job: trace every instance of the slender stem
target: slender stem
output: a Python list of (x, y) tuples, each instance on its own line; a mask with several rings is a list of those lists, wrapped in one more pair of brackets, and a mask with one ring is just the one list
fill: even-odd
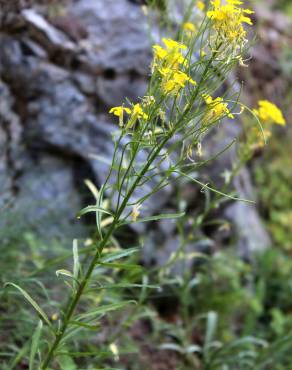
[[(79, 301), (91, 277), (92, 273), (100, 258), (101, 253), (113, 234), (123, 212), (127, 206), (130, 198), (137, 187), (140, 181), (148, 170), (155, 159), (159, 154), (161, 150), (172, 136), (174, 135), (177, 129), (175, 125), (164, 138), (155, 150), (151, 151), (146, 164), (140, 172), (127, 194), (124, 198), (115, 215), (113, 222), (105, 236), (101, 241), (84, 277), (81, 281), (78, 289), (75, 295), (69, 303), (67, 307), (63, 322), (60, 329), (56, 334), (55, 339), (40, 369), (45, 370), (47, 369), (53, 359), (55, 352), (65, 333), (72, 316)], [(206, 66), (195, 93), (190, 101), (194, 102), (199, 92), (199, 88), (215, 56), (214, 52), (211, 58)], [(191, 110), (192, 104), (190, 103), (182, 116), (177, 122), (181, 122), (187, 113)]]
[(173, 131), (171, 131), (162, 141), (143, 168), (139, 174), (128, 193), (124, 199), (121, 205), (114, 218), (114, 220), (104, 238), (99, 245), (95, 254), (90, 264), (84, 277), (81, 281), (78, 289), (74, 297), (69, 304), (66, 312), (64, 320), (60, 329), (56, 335), (55, 339), (41, 367), (41, 370), (47, 369), (53, 358), (55, 352), (67, 329), (69, 323), (77, 305), (89, 281), (93, 271), (97, 264), (101, 254), (108, 241), (111, 237), (120, 218), (123, 212), (126, 207), (131, 196), (135, 190), (139, 183), (141, 179), (147, 171), (159, 153), (166, 143), (171, 137), (173, 135)]
[(116, 225), (117, 221), (114, 221), (111, 226), (106, 235), (102, 241), (95, 255), (90, 264), (84, 277), (80, 283), (76, 294), (69, 304), (66, 312), (64, 320), (60, 329), (56, 336), (52, 346), (49, 351), (46, 358), (43, 363), (41, 370), (46, 370), (53, 358), (55, 351), (57, 348), (65, 333), (68, 326), (70, 320), (81, 297), (85, 288), (98, 261), (100, 254), (100, 252), (105, 246), (112, 234)]

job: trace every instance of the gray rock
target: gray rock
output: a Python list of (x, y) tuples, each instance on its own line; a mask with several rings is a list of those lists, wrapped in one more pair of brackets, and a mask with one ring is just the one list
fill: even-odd
[[(97, 186), (101, 184), (107, 175), (108, 163), (99, 158), (110, 159), (113, 153), (112, 134), (118, 130), (108, 113), (109, 107), (121, 104), (125, 98), (135, 101), (145, 92), (152, 56), (150, 42), (147, 32), (147, 22), (140, 7), (126, 0), (75, 0), (66, 5), (64, 14), (53, 20), (47, 10), (45, 1), (33, 1), (12, 0), (4, 4), (8, 15), (3, 23), (18, 31), (10, 34), (2, 32), (0, 36), (0, 74), (6, 84), (0, 84), (0, 184), (4, 194), (0, 194), (0, 206), (13, 196), (23, 208), (29, 205), (26, 217), (32, 227), (38, 228), (37, 219), (44, 219), (46, 224), (54, 210), (59, 208), (64, 218), (71, 220), (81, 203), (72, 173), (72, 161), (77, 157), (92, 168)], [(236, 202), (225, 208), (225, 214), (235, 226), (238, 236), (238, 247), (242, 255), (255, 250), (261, 250), (269, 245), (269, 239), (262, 225), (255, 206)], [(228, 122), (218, 127), (202, 144), (208, 157), (219, 151), (240, 133), (240, 126), (235, 122)], [(220, 188), (224, 181), (222, 170), (231, 166), (236, 154), (235, 148), (231, 148), (208, 168), (203, 177), (206, 182), (212, 179)], [(160, 243), (166, 254), (161, 253), (161, 261), (177, 248), (177, 240), (172, 235), (173, 225), (169, 228), (162, 220), (159, 229), (165, 240), (152, 240), (155, 255), (155, 243)], [(148, 202), (141, 210), (141, 217), (150, 213), (159, 213), (172, 194), (172, 188), (166, 188)], [(245, 178), (245, 186), (237, 179), (234, 184), (241, 198), (253, 196), (251, 181), (244, 170), (239, 176)], [(50, 235), (58, 235), (65, 225), (52, 221)], [(24, 156), (19, 155), (21, 126), (26, 127), (23, 131), (23, 140), (26, 144)], [(27, 166), (23, 167), (21, 158), (31, 158), (31, 152), (36, 153), (37, 161), (29, 160)], [(182, 2), (174, 2), (177, 10), (174, 22), (180, 19)], [(133, 226), (137, 232), (145, 231), (144, 223)], [(44, 3), (44, 7), (28, 8), (30, 3)], [(147, 154), (141, 151), (138, 162), (144, 162)], [(133, 195), (138, 198), (149, 189), (143, 187), (142, 191)], [(31, 202), (32, 194), (38, 194), (35, 205)], [(4, 15), (0, 9), (0, 22)], [(194, 191), (190, 197), (198, 197)], [(48, 152), (54, 152), (53, 158)], [(12, 111), (17, 108), (17, 115)]]
[(13, 198), (17, 187), (15, 183), (15, 180), (22, 164), (21, 155), (21, 128), (18, 116), (13, 112), (13, 108), (14, 101), (8, 87), (0, 79), (0, 187), (1, 191), (0, 198), (0, 211), (4, 206), (4, 210), (9, 205)]
[[(271, 246), (271, 240), (262, 222), (258, 213), (256, 204), (251, 204), (238, 201), (228, 205), (224, 211), (224, 214), (229, 221), (234, 225), (237, 236), (237, 246), (239, 254), (243, 257), (249, 259), (253, 253), (258, 253), (262, 252)], [(240, 197), (256, 201), (251, 181), (250, 175), (247, 169), (243, 168), (239, 175), (234, 179), (234, 186)]]
[(30, 229), (35, 231), (39, 235), (44, 236), (48, 235), (49, 238), (70, 239), (84, 235), (84, 228), (80, 220), (77, 220), (76, 215), (82, 206), (80, 195), (77, 190), (73, 175), (73, 162), (47, 155), (42, 157), (38, 160), (34, 161), (27, 159), (27, 167), (18, 181), (21, 186), (16, 205), (18, 214), (25, 214), (26, 223), (30, 225)]
[(76, 46), (69, 39), (66, 35), (54, 27), (47, 21), (46, 21), (44, 17), (38, 13), (33, 9), (26, 9), (22, 11), (23, 18), (29, 25), (28, 29), (32, 28), (33, 37), (37, 38), (42, 44), (42, 39), (45, 38), (45, 44), (51, 46), (55, 49), (59, 48), (64, 49), (68, 51), (73, 51)]
[[(235, 190), (239, 198), (250, 200), (256, 203), (252, 204), (239, 201), (233, 201), (226, 206), (223, 210), (222, 215), (228, 219), (234, 227), (237, 242), (236, 246), (239, 254), (248, 258), (255, 252), (260, 252), (265, 250), (270, 247), (271, 241), (267, 231), (264, 226), (258, 213), (257, 208), (255, 194), (249, 172), (244, 166), (239, 173), (234, 179), (231, 184), (231, 189)], [(232, 120), (227, 120), (215, 130), (212, 136), (208, 137), (203, 146), (207, 154), (207, 158), (213, 156), (221, 151), (237, 138), (241, 131), (241, 126), (240, 121)], [(232, 170), (232, 166), (237, 159), (236, 146), (236, 141), (229, 149), (212, 162), (205, 173), (205, 177), (211, 179), (216, 185), (219, 190), (224, 186), (225, 178), (225, 174)]]
[(142, 76), (147, 76), (149, 72), (149, 67), (151, 60), (151, 52), (150, 41), (147, 32), (147, 21), (140, 7), (134, 5), (127, 0), (107, 0), (105, 5), (104, 0), (80, 0), (75, 2), (68, 9), (68, 13), (79, 19), (81, 23), (88, 33), (87, 41), (82, 43), (84, 47), (84, 55), (79, 58), (94, 71), (114, 71), (114, 73), (119, 74), (129, 71), (135, 71)]
[[(25, 119), (26, 123), (25, 137), (28, 147), (45, 150), (54, 148), (68, 155), (81, 157), (90, 164), (96, 177), (97, 184), (102, 184), (106, 177), (109, 167), (107, 163), (95, 160), (98, 157), (111, 158), (113, 151), (112, 134), (117, 131), (117, 126), (113, 125), (109, 114), (97, 114), (97, 110), (104, 111), (104, 105), (96, 98), (96, 106), (79, 90), (80, 80), (80, 72), (71, 73), (62, 68), (45, 61), (41, 58), (33, 56), (26, 57), (22, 52), (21, 43), (8, 37), (2, 37), (3, 46), (2, 53), (2, 67), (5, 71), (7, 80), (14, 86), (26, 85), (27, 89), (20, 93), (27, 102)], [(158, 210), (165, 202), (171, 192), (171, 188), (165, 188), (147, 204), (142, 213), (152, 213)], [(108, 104), (112, 103), (121, 104), (122, 95), (115, 96), (113, 92), (121, 90), (123, 94), (122, 85), (125, 77), (115, 79), (111, 88), (104, 96)], [(142, 84), (129, 81), (131, 88), (130, 90), (125, 82), (124, 89), (129, 91), (132, 96), (145, 92), (145, 80)], [(150, 190), (146, 186), (134, 194), (135, 200), (144, 195)], [(140, 152), (138, 158), (139, 165), (145, 163), (147, 153)], [(113, 89), (115, 83), (122, 88)], [(139, 230), (143, 225), (135, 226)], [(76, 85), (76, 74), (79, 80)], [(113, 177), (112, 182), (116, 182)]]

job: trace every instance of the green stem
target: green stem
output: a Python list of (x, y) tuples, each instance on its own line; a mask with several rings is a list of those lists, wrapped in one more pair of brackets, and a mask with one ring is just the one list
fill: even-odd
[(139, 175), (136, 179), (128, 193), (124, 199), (120, 207), (115, 216), (114, 220), (104, 238), (101, 242), (97, 249), (96, 253), (90, 264), (84, 277), (80, 283), (77, 291), (75, 295), (69, 304), (66, 312), (64, 320), (60, 329), (56, 335), (53, 343), (41, 367), (41, 370), (46, 370), (50, 364), (54, 356), (55, 352), (67, 329), (69, 323), (77, 305), (91, 277), (92, 273), (98, 262), (101, 254), (104, 248), (114, 232), (115, 228), (118, 223), (123, 211), (126, 207), (131, 196), (139, 184), (139, 182), (151, 165), (159, 153), (166, 143), (171, 137), (174, 133), (171, 131), (164, 139), (157, 148), (150, 158), (141, 171)]
[[(114, 220), (105, 236), (101, 241), (84, 277), (81, 281), (78, 289), (75, 295), (69, 303), (65, 312), (64, 320), (59, 330), (56, 334), (55, 339), (40, 369), (45, 370), (47, 369), (53, 359), (55, 352), (65, 333), (72, 316), (79, 301), (91, 277), (92, 273), (100, 258), (102, 251), (113, 234), (123, 212), (127, 206), (129, 200), (135, 190), (139, 185), (140, 181), (148, 170), (151, 165), (162, 149), (171, 137), (175, 134), (176, 130), (175, 126), (165, 137), (154, 151), (150, 155), (148, 161), (140, 172), (116, 213), (114, 217)], [(211, 58), (206, 66), (191, 102), (194, 102), (199, 92), (199, 88), (205, 77), (215, 56), (214, 52)], [(192, 106), (189, 102), (188, 108), (182, 116), (181, 121), (190, 110)]]

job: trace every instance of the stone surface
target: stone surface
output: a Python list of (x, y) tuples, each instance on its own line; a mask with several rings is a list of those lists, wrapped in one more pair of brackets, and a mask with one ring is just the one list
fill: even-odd
[[(147, 23), (140, 6), (132, 0), (81, 0), (56, 2), (32, 1), (13, 0), (6, 6), (5, 21), (0, 26), (0, 74), (3, 81), (0, 85), (0, 184), (4, 191), (0, 196), (0, 205), (12, 199), (14, 204), (31, 205), (27, 220), (32, 227), (38, 227), (36, 220), (40, 217), (46, 220), (56, 207), (60, 209), (63, 218), (67, 218), (69, 226), (77, 208), (82, 206), (82, 199), (72, 171), (72, 163), (77, 159), (85, 166), (89, 167), (97, 186), (102, 185), (108, 170), (107, 161), (113, 153), (112, 134), (118, 129), (114, 118), (108, 114), (109, 108), (122, 103), (127, 98), (135, 102), (146, 90), (150, 64), (152, 56), (150, 42), (147, 32)], [(225, 211), (225, 215), (232, 220), (238, 235), (238, 246), (242, 252), (256, 250), (261, 240), (261, 248), (268, 245), (268, 238), (257, 214), (256, 207), (233, 202)], [(203, 148), (209, 156), (221, 149), (239, 134), (239, 125), (227, 123), (204, 141)], [(214, 181), (219, 184), (223, 183), (222, 171), (231, 164), (236, 152), (231, 148), (203, 174), (203, 181)], [(178, 244), (172, 224), (161, 222), (159, 230), (164, 239), (162, 245), (165, 252), (160, 252), (159, 259), (165, 262)], [(168, 187), (151, 199), (141, 210), (141, 216), (153, 213), (160, 213), (167, 202), (172, 200), (173, 190)], [(235, 187), (243, 198), (252, 182), (245, 175), (246, 183), (244, 189), (235, 181)], [(55, 223), (53, 216), (50, 234), (59, 235), (64, 225)], [(137, 224), (132, 227), (138, 233), (145, 231), (145, 224)], [(183, 3), (179, 3), (173, 22), (180, 18), (180, 7)], [(38, 193), (39, 197), (34, 206), (30, 202), (31, 196)], [(145, 153), (141, 151), (138, 160), (141, 164), (145, 161)], [(138, 198), (147, 192), (146, 187), (134, 195)], [(191, 191), (189, 197), (199, 197), (201, 192)], [(196, 207), (196, 199), (189, 199), (192, 207)], [(250, 223), (244, 222), (244, 217), (248, 217)], [(157, 243), (155, 237), (149, 244)], [(45, 204), (49, 204), (46, 216)], [(0, 19), (4, 16), (1, 8)]]
[(18, 226), (30, 231), (50, 242), (54, 239), (68, 241), (70, 246), (73, 238), (80, 237), (86, 235), (84, 228), (80, 220), (77, 220), (76, 215), (82, 206), (80, 196), (75, 187), (73, 167), (73, 162), (67, 159), (61, 159), (47, 154), (38, 158), (27, 158), (23, 173), (18, 179), (19, 191), (16, 202), (10, 212), (17, 215), (19, 220)]
[[(58, 17), (58, 22), (49, 23), (43, 14), (33, 9), (26, 8), (21, 11), (23, 27), (28, 28), (26, 35), (22, 32), (11, 35), (4, 33), (0, 34), (1, 43), (0, 60), (0, 72), (7, 84), (11, 87), (16, 103), (15, 107), (21, 119), (21, 124), (25, 129), (22, 136), (29, 157), (31, 152), (35, 152), (40, 162), (30, 162), (30, 166), (23, 168), (21, 174), (20, 194), (15, 195), (14, 201), (20, 201), (24, 205), (27, 197), (30, 204), (30, 190), (39, 191), (39, 203), (50, 203), (49, 199), (53, 194), (49, 187), (41, 190), (44, 179), (43, 166), (48, 166), (48, 172), (54, 181), (54, 187), (65, 192), (64, 181), (68, 184), (68, 193), (72, 192), (72, 183), (69, 187), (70, 159), (80, 158), (91, 167), (97, 186), (101, 185), (105, 179), (109, 166), (99, 158), (109, 159), (113, 152), (112, 134), (118, 130), (107, 110), (111, 106), (121, 104), (126, 97), (134, 101), (145, 92), (151, 56), (151, 50), (146, 31), (146, 25), (140, 7), (125, 1), (109, 1), (105, 8), (103, 1), (84, 1), (80, 0), (67, 7), (64, 15)], [(165, 189), (144, 208), (142, 213), (153, 213), (164, 204), (170, 193), (170, 189)], [(40, 208), (30, 207), (29, 223), (33, 223), (35, 212), (45, 214), (44, 204)], [(80, 37), (76, 36), (72, 42), (72, 24), (78, 23)], [(149, 190), (145, 188), (135, 194), (135, 198), (143, 196)], [(68, 172), (62, 165), (64, 156), (68, 159)], [(143, 164), (146, 153), (140, 152), (138, 160)], [(135, 230), (144, 230), (143, 225), (136, 225)], [(51, 151), (56, 154), (54, 161), (50, 156)], [(32, 186), (24, 190), (28, 181)], [(40, 182), (31, 180), (40, 177)], [(77, 67), (70, 64), (75, 61)], [(58, 163), (58, 154), (62, 163)], [(56, 163), (56, 172), (52, 171)]]
[(261, 252), (271, 246), (271, 240), (262, 222), (258, 213), (254, 191), (248, 170), (245, 167), (236, 178), (234, 182), (234, 186), (240, 198), (254, 200), (256, 204), (251, 204), (243, 202), (234, 202), (226, 207), (224, 211), (224, 214), (229, 221), (234, 225), (237, 237), (237, 247), (240, 255), (245, 258), (249, 259), (254, 252)]
[(8, 86), (0, 80), (0, 187), (1, 191), (0, 198), (0, 211), (3, 207), (3, 212), (11, 202), (17, 189), (16, 183), (16, 179), (21, 166), (21, 140), (20, 142), (21, 128), (18, 116), (13, 111), (13, 107), (14, 101)]
[[(249, 258), (253, 252), (262, 251), (271, 246), (271, 240), (262, 222), (257, 210), (257, 201), (248, 169), (244, 166), (232, 182), (232, 188), (236, 191), (237, 197), (253, 201), (254, 204), (239, 201), (233, 202), (229, 202), (222, 208), (222, 216), (227, 218), (234, 227), (237, 244), (237, 249), (242, 256)], [(239, 122), (227, 120), (216, 129), (212, 136), (206, 140), (204, 147), (207, 157), (214, 156), (225, 148), (234, 141), (232, 146), (215, 160), (210, 163), (205, 177), (210, 179), (216, 184), (218, 189), (223, 188), (225, 180), (228, 175), (228, 171), (232, 171), (232, 165), (237, 158), (236, 147), (236, 143), (235, 139), (240, 135), (241, 129)]]

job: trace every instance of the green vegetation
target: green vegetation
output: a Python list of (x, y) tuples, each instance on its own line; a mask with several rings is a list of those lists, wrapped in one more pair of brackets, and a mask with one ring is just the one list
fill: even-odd
[[(79, 327), (75, 334), (79, 338), (63, 349), (60, 363), (61, 369), (91, 369), (111, 367), (119, 369), (151, 369), (151, 357), (147, 358), (147, 351), (155, 351), (163, 357), (172, 357), (175, 364), (174, 369), (218, 369), (224, 368), (233, 369), (261, 369), (288, 370), (292, 360), (292, 306), (290, 297), (292, 292), (292, 261), (278, 249), (273, 249), (256, 258), (252, 264), (239, 259), (231, 249), (210, 256), (185, 256), (184, 262), (187, 267), (183, 276), (177, 276), (168, 268), (160, 270), (143, 268), (114, 270), (100, 268), (96, 273), (94, 280), (98, 280), (99, 289), (95, 289), (88, 293), (82, 304), (81, 312), (96, 312), (103, 306), (104, 313), (100, 311), (101, 322), (97, 324), (93, 321), (85, 327)], [(40, 246), (31, 235), (26, 235), (20, 244), (14, 241), (6, 250), (1, 261), (2, 279), (6, 281), (13, 276), (13, 280), (27, 290), (34, 293), (34, 298), (47, 313), (52, 323), (56, 322), (59, 303), (66, 300), (59, 287), (58, 278), (52, 272), (65, 264), (55, 259), (47, 259), (41, 251), (36, 255), (33, 245)], [(28, 363), (30, 340), (36, 317), (19, 292), (6, 290), (1, 293), (0, 311), (5, 313), (0, 322), (0, 330), (7, 338), (0, 352), (2, 369), (20, 369)], [(55, 250), (56, 256), (67, 253), (59, 245)], [(134, 255), (127, 264), (135, 264), (139, 261)], [(137, 303), (123, 308), (124, 302), (137, 301)], [(25, 252), (20, 253), (20, 247), (25, 247)], [(111, 314), (105, 318), (106, 310)], [(30, 261), (37, 261), (37, 266)]]
[[(284, 126), (285, 122), (281, 112), (275, 105), (264, 100), (257, 111), (248, 110), (259, 125), (245, 144), (238, 145), (244, 155), (234, 159), (234, 168), (222, 189), (216, 189), (196, 175), (209, 160), (202, 159), (202, 143), (205, 137), (222, 119), (242, 113), (239, 95), (228, 91), (221, 98), (215, 94), (223, 84), (228, 74), (242, 59), (247, 42), (242, 22), (250, 23), (250, 11), (239, 9), (237, 2), (230, 1), (228, 24), (222, 20), (225, 10), (216, 5), (207, 17), (201, 14), (201, 25), (194, 35), (194, 20), (187, 12), (184, 25), (178, 30), (178, 41), (163, 38), (164, 45), (155, 45), (151, 76), (147, 93), (138, 104), (128, 103), (110, 110), (119, 120), (120, 132), (114, 136), (115, 148), (107, 179), (99, 190), (90, 182), (86, 182), (96, 202), (80, 211), (79, 217), (93, 212), (97, 228), (87, 240), (74, 240), (72, 252), (56, 241), (48, 245), (41, 242), (32, 233), (24, 232), (7, 236), (2, 243), (0, 309), (1, 368), (5, 370), (22, 369), (107, 370), (138, 370), (163, 369), (157, 365), (162, 361), (167, 369), (200, 370), (292, 370), (292, 261), (287, 257), (291, 251), (291, 192), (289, 188), (292, 178), (289, 165), (274, 159), (255, 171), (263, 211), (277, 247), (252, 257), (250, 262), (242, 260), (231, 246), (210, 254), (187, 248), (188, 243), (203, 240), (202, 229), (211, 213), (226, 201), (251, 201), (238, 198), (231, 186), (231, 179), (246, 159), (251, 157), (254, 145), (262, 147), (259, 134), (260, 120), (271, 130), (274, 123)], [(173, 220), (179, 246), (162, 266), (144, 266), (141, 262), (142, 240), (133, 240), (126, 235), (134, 223), (165, 221)], [(143, 214), (143, 205), (156, 193), (171, 183), (176, 183), (178, 192), (176, 212), (148, 216)], [(201, 210), (194, 216), (180, 196), (180, 184), (193, 184), (203, 190)], [(133, 197), (146, 183), (148, 187), (146, 193)], [(146, 153), (146, 160), (141, 164), (138, 155), (141, 151)], [(198, 48), (201, 52), (197, 60), (193, 58)], [(280, 148), (275, 147), (276, 157)], [(288, 162), (289, 154), (285, 153)]]
[(291, 190), (292, 176), (291, 157), (292, 159), (291, 140), (289, 136), (285, 138), (281, 137), (272, 139), (269, 149), (265, 154), (260, 166), (255, 166), (255, 178), (258, 188), (262, 211), (267, 221), (268, 228), (273, 236), (275, 243), (279, 248), (291, 253), (292, 249), (292, 232), (291, 228), (292, 222), (292, 195)]

